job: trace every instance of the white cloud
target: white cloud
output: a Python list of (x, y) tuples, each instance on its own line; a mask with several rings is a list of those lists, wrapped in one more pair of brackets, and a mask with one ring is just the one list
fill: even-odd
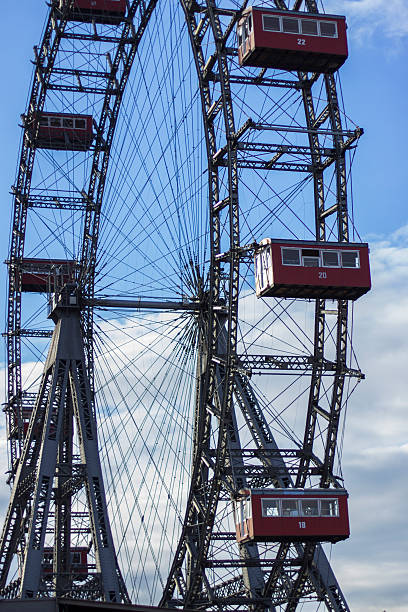
[(355, 39), (366, 40), (379, 35), (385, 35), (390, 38), (394, 38), (394, 42), (408, 34), (408, 7), (405, 0), (330, 0), (324, 3), (326, 12), (330, 13), (346, 15), (350, 26), (350, 36)]
[(337, 547), (333, 554), (334, 568), (354, 612), (400, 612), (408, 609), (408, 598), (406, 592), (408, 552), (402, 544), (408, 537), (406, 522), (406, 500), (408, 496), (406, 473), (408, 446), (408, 405), (407, 382), (408, 361), (407, 340), (408, 318), (408, 270), (407, 225), (397, 230), (390, 237), (382, 236), (371, 244), (371, 262), (373, 281), (372, 292), (358, 301), (355, 308), (355, 330), (354, 339), (360, 365), (367, 377), (352, 396), (348, 412), (344, 442), (343, 470), (350, 497), (351, 539)]
[(408, 244), (408, 224), (407, 224), (398, 229), (394, 232), (393, 233), (391, 237), (392, 240), (397, 241), (401, 240)]
[(378, 447), (368, 448), (363, 451), (362, 450), (362, 454), (368, 457), (383, 455), (389, 456), (392, 455), (404, 455), (408, 454), (408, 443), (400, 445), (395, 445), (382, 447)]
[[(401, 584), (406, 584), (407, 576), (405, 567), (396, 561), (384, 561), (380, 556), (373, 562), (361, 563), (350, 560), (342, 569), (343, 580), (349, 585), (349, 604), (353, 612), (402, 612), (407, 610), (408, 602), (407, 595), (401, 589)], [(353, 599), (358, 595), (360, 601)], [(384, 589), (384, 582), (387, 583)]]
[(371, 245), (371, 259), (373, 283), (372, 292), (357, 303), (355, 309), (356, 323), (354, 336), (360, 364), (367, 377), (366, 382), (360, 385), (353, 398), (350, 414), (353, 424), (347, 446), (355, 449), (364, 444), (365, 434), (370, 432), (370, 446), (391, 447), (403, 445), (407, 440), (406, 415), (408, 404), (406, 389), (406, 374), (408, 366), (408, 360), (406, 332), (408, 325), (408, 248), (402, 239), (406, 234), (406, 228), (402, 228), (388, 239)]

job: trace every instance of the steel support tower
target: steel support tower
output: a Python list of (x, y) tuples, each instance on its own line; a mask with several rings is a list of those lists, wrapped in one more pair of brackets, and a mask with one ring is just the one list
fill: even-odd
[[(249, 2), (209, 0), (168, 3), (164, 0), (128, 0), (122, 17), (77, 15), (75, 0), (52, 0), (41, 44), (34, 48), (34, 79), (23, 123), (23, 141), (13, 193), (14, 207), (10, 253), (7, 328), (8, 381), (6, 411), (9, 443), (11, 496), (0, 542), (0, 596), (6, 598), (63, 597), (127, 603), (131, 598), (121, 572), (131, 581), (132, 568), (119, 567), (108, 512), (107, 494), (116, 484), (104, 485), (102, 450), (98, 443), (96, 365), (100, 330), (96, 322), (97, 312), (144, 313), (143, 325), (156, 325), (151, 312), (182, 317), (173, 328), (167, 324), (168, 342), (174, 342), (178, 371), (183, 371), (189, 355), (194, 357), (194, 385), (190, 394), (191, 456), (185, 507), (173, 511), (180, 516), (160, 599), (161, 607), (208, 610), (292, 612), (302, 604), (343, 612), (350, 610), (320, 542), (237, 543), (232, 527), (232, 501), (241, 488), (343, 487), (336, 466), (346, 386), (364, 378), (350, 352), (349, 303), (342, 299), (329, 306), (323, 299), (314, 300), (311, 329), (303, 329), (297, 301), (276, 300), (255, 312), (256, 324), (242, 310), (251, 289), (251, 269), (255, 245), (276, 218), (291, 235), (300, 235), (305, 226), (316, 241), (349, 242), (348, 181), (347, 155), (362, 134), (361, 128), (344, 128), (335, 75), (243, 69), (237, 63), (236, 25)], [(124, 279), (123, 252), (112, 247), (109, 256), (118, 265), (111, 284), (100, 285), (104, 275), (103, 258), (109, 247), (109, 237), (101, 249), (101, 237), (108, 221), (121, 237), (136, 232), (128, 249), (150, 262), (142, 231), (126, 225), (120, 215), (127, 203), (125, 196), (114, 210), (116, 194), (129, 177), (127, 168), (111, 180), (109, 162), (127, 151), (115, 142), (115, 129), (132, 139), (133, 124), (120, 124), (121, 110), (130, 114), (126, 88), (133, 63), (138, 76), (130, 87), (133, 95), (160, 70), (160, 60), (149, 70), (146, 65), (162, 43), (163, 59), (179, 51), (180, 67), (165, 72), (156, 96), (164, 100), (165, 77), (170, 81), (165, 118), (178, 115), (174, 101), (186, 81), (183, 62), (188, 53), (195, 75), (188, 102), (172, 128), (175, 134), (193, 108), (198, 110), (205, 167), (198, 170), (184, 159), (178, 164), (189, 189), (166, 167), (157, 179), (164, 192), (164, 175), (173, 188), (167, 199), (146, 181), (155, 197), (146, 209), (142, 192), (135, 198), (136, 226), (144, 217), (151, 220), (151, 233), (162, 240), (161, 268), (162, 293), (155, 292), (155, 270), (144, 271), (151, 294), (146, 298), (135, 282), (134, 292), (106, 290)], [(32, 325), (34, 306), (24, 317), (26, 261), (46, 256), (56, 245), (76, 263), (69, 281), (50, 263), (47, 300), (41, 303), (55, 327)], [(41, 114), (46, 111), (66, 117), (93, 114), (93, 141), (88, 150), (73, 154), (68, 142), (65, 150), (40, 154), (39, 129)], [(295, 437), (285, 419), (293, 399), (279, 412), (272, 406), (293, 384), (274, 394), (253, 384), (255, 374), (269, 374), (282, 381), (286, 376), (307, 378), (307, 392), (298, 395), (303, 400), (302, 433)], [(39, 385), (27, 387), (23, 341), (50, 342)], [(192, 238), (183, 223), (197, 199), (196, 187), (205, 175), (205, 221)], [(258, 4), (290, 12), (319, 12), (315, 0), (265, 1)], [(294, 337), (276, 351), (259, 343), (259, 337), (272, 338), (267, 317)], [(134, 103), (143, 111), (142, 134), (154, 125), (153, 141), (160, 144), (165, 122), (158, 127), (146, 100)], [(147, 383), (132, 405), (134, 411), (157, 381), (154, 365), (165, 349), (156, 349), (147, 370)], [(293, 227), (283, 217), (306, 185), (311, 191), (304, 220), (298, 209), (293, 214)], [(167, 155), (176, 164), (178, 140), (171, 136), (172, 152), (158, 148), (151, 175)], [(35, 214), (42, 215), (52, 238), (37, 239), (31, 222)], [(158, 40), (155, 30), (164, 22), (175, 36)], [(166, 381), (148, 410), (166, 402)], [(171, 209), (185, 191), (190, 194), (183, 209)], [(82, 565), (73, 559), (81, 550), (89, 557)], [(294, 176), (291, 186), (279, 187), (284, 176)], [(164, 488), (169, 506), (175, 505), (170, 487)], [(124, 396), (119, 383), (113, 404)], [(261, 214), (250, 206), (258, 197)], [(147, 522), (147, 513), (140, 511), (140, 524)], [(246, 341), (254, 331), (260, 334), (256, 340)], [(177, 275), (169, 268), (177, 260)], [(67, 215), (58, 226), (57, 214)], [(156, 571), (161, 564), (152, 553)], [(143, 266), (132, 268), (135, 278)], [(192, 129), (185, 140), (195, 140)], [(180, 225), (173, 231), (175, 217)]]

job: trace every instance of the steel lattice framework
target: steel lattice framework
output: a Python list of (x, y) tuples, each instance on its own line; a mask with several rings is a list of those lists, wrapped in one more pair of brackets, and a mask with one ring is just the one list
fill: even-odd
[[(13, 188), (14, 212), (10, 252), (7, 342), (8, 352), (8, 394), (6, 408), (10, 446), (10, 481), (12, 493), (0, 543), (0, 586), (3, 597), (48, 597), (54, 595), (125, 602), (130, 600), (117, 560), (109, 520), (96, 432), (95, 385), (95, 315), (97, 308), (181, 312), (194, 322), (196, 366), (190, 483), (183, 520), (160, 604), (165, 607), (235, 610), (295, 610), (301, 601), (323, 602), (329, 611), (348, 611), (348, 605), (320, 544), (287, 542), (263, 546), (252, 543), (236, 545), (235, 534), (225, 527), (231, 500), (244, 487), (342, 487), (342, 481), (334, 471), (346, 380), (364, 378), (359, 368), (349, 365), (348, 301), (338, 301), (331, 311), (324, 300), (315, 300), (313, 347), (307, 354), (243, 352), (240, 337), (240, 308), (244, 275), (253, 251), (253, 243), (242, 241), (242, 226), (251, 218), (240, 203), (240, 185), (246, 171), (252, 176), (295, 173), (313, 184), (314, 239), (320, 241), (349, 242), (349, 226), (346, 155), (363, 131), (343, 129), (335, 76), (304, 73), (286, 75), (236, 69), (235, 25), (249, 2), (179, 1), (196, 70), (207, 159), (209, 259), (205, 275), (192, 262), (194, 284), (187, 299), (111, 299), (95, 294), (99, 239), (106, 181), (117, 123), (129, 75), (156, 8), (165, 3), (158, 0), (129, 0), (125, 20), (115, 26), (86, 28), (70, 19), (74, 0), (51, 3), (42, 43), (35, 51), (34, 80), (26, 114), (18, 177)], [(29, 236), (27, 221), (32, 210), (66, 210), (81, 218), (80, 254), (75, 283), (52, 295), (50, 314), (56, 329), (28, 329), (22, 322), (22, 268)], [(95, 138), (89, 156), (87, 187), (64, 195), (31, 188), (37, 160), (37, 135), (31, 127), (54, 91), (66, 96), (99, 96), (101, 101), (94, 119)], [(274, 421), (265, 413), (265, 404), (251, 378), (257, 372), (281, 376), (308, 375), (308, 397), (305, 403), (303, 440), (289, 447), (276, 438)], [(242, 89), (248, 91), (276, 91), (295, 96), (305, 120), (304, 126), (283, 114), (276, 120), (265, 107), (256, 120), (237, 112)], [(45, 339), (52, 337), (38, 392), (25, 390), (22, 372), (22, 338)], [(85, 578), (76, 576), (71, 563), (72, 536), (76, 519), (82, 521), (79, 533), (90, 533), (96, 566)], [(277, 0), (263, 4), (283, 10), (319, 12), (315, 0), (296, 0), (290, 4)], [(90, 64), (67, 68), (60, 59), (66, 48), (86, 54)], [(54, 534), (52, 573), (45, 575), (41, 565), (51, 524)], [(106, 70), (101, 68), (94, 45), (109, 45)], [(72, 500), (82, 492), (86, 511), (81, 513)], [(23, 415), (29, 409), (33, 413), (26, 433)], [(74, 429), (78, 437), (79, 457), (73, 447)], [(10, 576), (17, 562), (21, 570), (11, 581)], [(277, 136), (285, 131), (285, 143)], [(318, 109), (314, 91), (318, 87)]]

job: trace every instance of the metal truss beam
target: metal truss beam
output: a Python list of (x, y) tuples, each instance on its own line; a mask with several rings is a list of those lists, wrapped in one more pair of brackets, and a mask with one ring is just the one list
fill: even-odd
[(102, 42), (107, 43), (118, 44), (122, 42), (126, 44), (133, 45), (134, 39), (130, 37), (124, 39), (118, 36), (111, 36), (98, 33), (94, 34), (89, 34), (83, 33), (77, 34), (73, 32), (66, 32), (61, 35), (61, 39), (69, 40), (73, 40), (95, 42)]
[[(42, 330), (22, 328), (22, 329), (13, 331), (13, 335), (17, 335), (21, 337), (21, 338), (26, 337), (47, 338), (51, 338), (53, 334), (54, 333), (50, 330)], [(1, 335), (5, 336), (7, 336), (10, 334), (6, 333)]]
[(49, 91), (68, 92), (88, 94), (95, 94), (103, 96), (108, 93), (111, 95), (116, 95), (118, 92), (117, 88), (113, 87), (107, 87), (101, 86), (101, 87), (82, 85), (72, 85), (64, 84), (50, 83), (48, 87)]
[[(316, 365), (322, 370), (322, 374), (328, 375), (338, 371), (338, 363), (323, 358), (319, 362), (312, 356), (274, 355), (245, 355), (239, 357), (239, 367), (251, 374), (262, 372), (272, 374), (277, 373), (282, 374), (282, 371), (290, 374), (297, 371), (304, 372), (311, 372)], [(364, 379), (364, 375), (360, 370), (351, 368), (344, 367), (342, 371), (345, 375), (360, 379)]]
[(263, 123), (256, 123), (251, 120), (249, 128), (262, 131), (272, 131), (288, 133), (316, 134), (322, 136), (342, 136), (344, 137), (358, 139), (364, 132), (362, 128), (357, 128), (353, 130), (334, 131), (333, 129), (325, 128), (302, 126), (288, 126)]
[[(241, 169), (272, 170), (290, 172), (313, 173), (313, 167), (309, 164), (285, 162), (277, 162), (273, 159), (268, 161), (250, 160), (240, 159), (237, 166)], [(223, 161), (218, 162), (218, 165), (223, 166), (227, 164)]]
[[(298, 81), (293, 81), (282, 79), (276, 79), (260, 76), (262, 77), (249, 77), (245, 76), (231, 75), (230, 78), (230, 83), (233, 84), (254, 85), (264, 87), (275, 87), (299, 90), (302, 86)], [(215, 82), (219, 81), (218, 80), (217, 75), (213, 74), (209, 78)]]
[(36, 195), (31, 193), (25, 200), (13, 185), (12, 187), (12, 192), (16, 199), (17, 200), (29, 208), (43, 208), (63, 210), (76, 210), (81, 211), (86, 210), (87, 206), (89, 206), (86, 196), (78, 197), (41, 194), (43, 195)]

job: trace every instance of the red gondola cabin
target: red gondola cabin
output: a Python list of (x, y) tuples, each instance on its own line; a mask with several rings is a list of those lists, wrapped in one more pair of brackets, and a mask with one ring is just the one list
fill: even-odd
[(347, 503), (348, 493), (343, 489), (250, 489), (241, 490), (235, 504), (236, 537), (238, 542), (256, 541), (263, 542), (301, 541), (312, 540), (325, 542), (335, 542), (349, 538), (350, 534)]
[(59, 289), (65, 284), (73, 281), (77, 264), (75, 260), (43, 259), (32, 259), (26, 258), (22, 260), (21, 273), (21, 290), (24, 292), (36, 292), (41, 293), (54, 291), (57, 285)]
[(39, 148), (76, 151), (87, 150), (90, 148), (94, 137), (92, 127), (92, 116), (88, 115), (80, 115), (42, 112), (38, 118), (38, 132), (36, 133), (37, 126), (35, 121), (32, 127), (32, 137), (35, 138), (35, 145)]
[(238, 56), (240, 65), (245, 66), (325, 73), (333, 73), (344, 63), (348, 55), (345, 17), (325, 14), (314, 14), (303, 12), (284, 11), (252, 7), (245, 10), (238, 24)]
[(270, 297), (324, 299), (347, 299), (354, 300), (369, 291), (371, 287), (368, 244), (362, 243), (330, 243), (306, 241), (292, 241), (272, 240), (268, 238), (261, 241), (255, 252), (255, 281), (257, 297)]
[[(23, 428), (23, 432), (24, 438), (27, 434), (29, 425), (31, 417), (32, 411), (32, 409), (23, 409), (22, 412)], [(9, 439), (17, 439), (18, 437), (18, 427), (16, 426), (10, 431), (9, 435)]]
[[(69, 18), (76, 21), (112, 24), (119, 23), (124, 19), (126, 11), (126, 0), (74, 0), (72, 8), (69, 14)], [(59, 0), (59, 8), (62, 12), (66, 4), (66, 0)]]
[[(85, 579), (88, 574), (88, 547), (76, 547), (71, 549), (71, 561), (72, 573), (77, 574), (76, 579), (80, 578)], [(44, 548), (43, 572), (45, 575), (53, 573), (53, 548)]]

